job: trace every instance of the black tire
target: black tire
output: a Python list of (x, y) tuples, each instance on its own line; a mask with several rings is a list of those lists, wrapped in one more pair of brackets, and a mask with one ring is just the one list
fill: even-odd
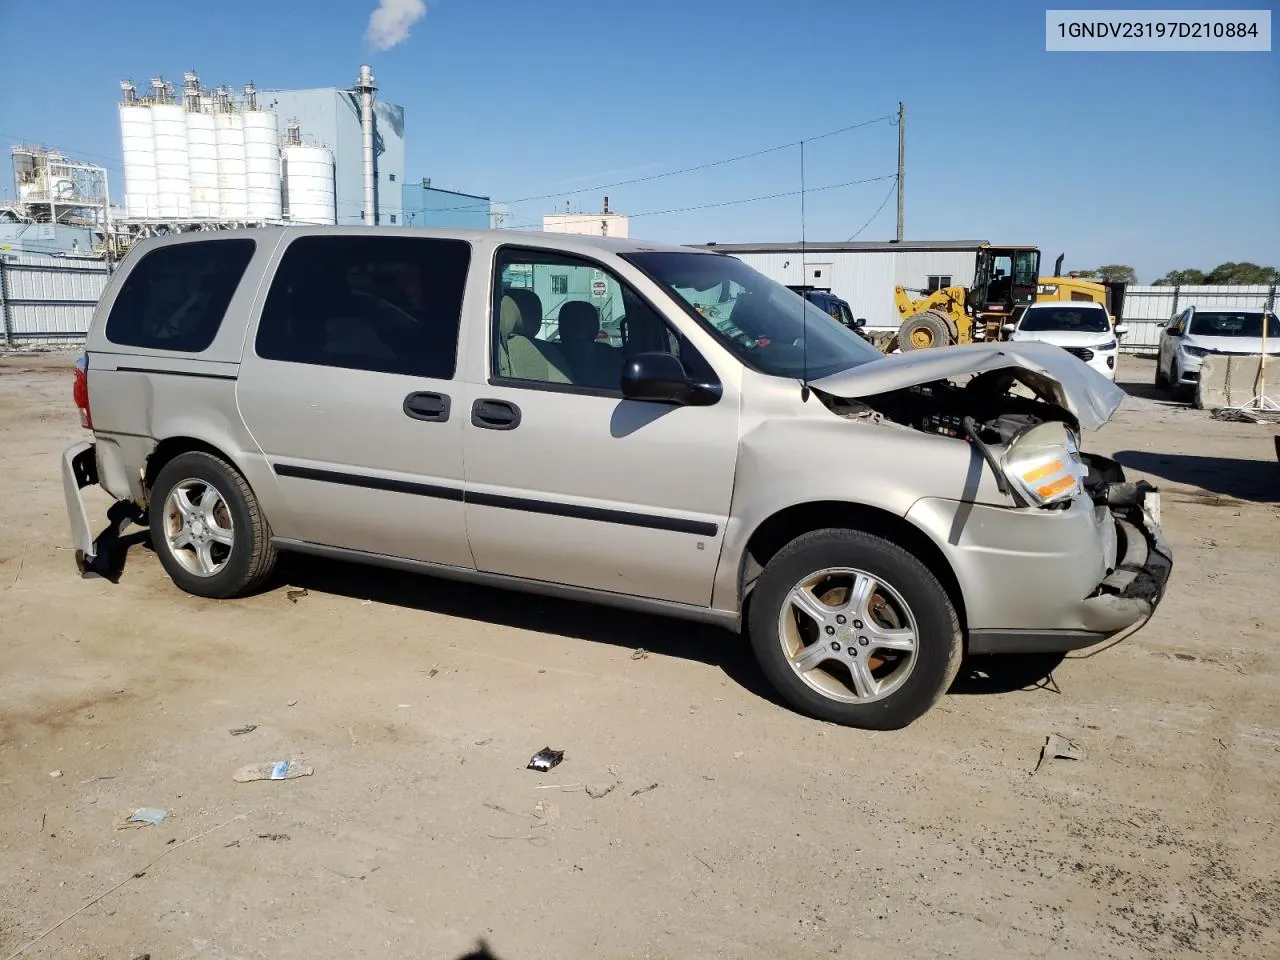
[[(903, 352), (949, 345), (953, 340), (949, 322), (943, 314), (933, 310), (928, 310), (908, 318), (901, 324), (898, 334), (899, 348)], [(912, 343), (913, 333), (922, 338), (927, 338), (927, 342)]]
[(1163, 370), (1159, 360), (1157, 360), (1157, 365), (1155, 369), (1154, 380), (1154, 386), (1158, 389), (1167, 389), (1169, 381)]
[[(252, 489), (235, 467), (215, 455), (199, 450), (178, 455), (161, 469), (152, 488), (150, 501), (151, 537), (153, 548), (171, 579), (186, 592), (208, 598), (225, 599), (252, 593), (272, 574), (278, 554), (271, 542), (271, 532)], [(229, 517), (232, 542), (227, 552), (218, 554), (223, 561), (220, 569), (208, 576), (193, 572), (170, 544), (168, 533), (176, 515), (169, 507), (168, 499), (174, 488), (188, 481), (196, 481), (214, 489), (221, 498)]]
[[(753, 592), (748, 615), (748, 634), (756, 659), (769, 681), (787, 702), (802, 713), (837, 724), (868, 729), (886, 730), (904, 727), (928, 711), (952, 684), (960, 666), (963, 650), (961, 627), (954, 605), (936, 577), (917, 557), (891, 542), (860, 531), (845, 529), (823, 529), (800, 536), (777, 553), (766, 565)], [(780, 619), (790, 591), (810, 576), (832, 568), (849, 568), (867, 573), (898, 593), (915, 620), (917, 637), (914, 663), (896, 688), (882, 698), (848, 703), (825, 694), (801, 678), (783, 647)], [(826, 645), (826, 640), (818, 640), (804, 650)]]

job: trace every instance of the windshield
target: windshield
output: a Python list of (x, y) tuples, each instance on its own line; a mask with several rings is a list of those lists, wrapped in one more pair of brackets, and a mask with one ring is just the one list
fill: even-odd
[(1109, 317), (1104, 309), (1095, 308), (1044, 307), (1034, 306), (1026, 310), (1019, 325), (1019, 331), (1034, 332), (1061, 331), (1091, 333), (1102, 333), (1110, 331)]
[(768, 375), (801, 379), (819, 379), (883, 357), (876, 349), (806, 299), (728, 255), (693, 253), (632, 253), (623, 256), (683, 302), (704, 325), (717, 333), (727, 348), (747, 367)]
[[(1262, 325), (1263, 314), (1259, 312), (1225, 311), (1195, 311), (1187, 333), (1201, 336), (1224, 337), (1260, 338), (1263, 334)], [(1269, 321), (1266, 332), (1268, 337), (1280, 336), (1275, 316), (1268, 314)]]

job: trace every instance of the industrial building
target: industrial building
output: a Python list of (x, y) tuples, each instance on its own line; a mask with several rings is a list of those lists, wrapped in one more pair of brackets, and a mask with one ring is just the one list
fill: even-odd
[(901, 322), (894, 300), (895, 286), (925, 292), (952, 285), (970, 286), (974, 279), (977, 250), (986, 245), (984, 241), (844, 242), (783, 243), (737, 244), (707, 244), (717, 251), (735, 256), (767, 276), (786, 285), (804, 285), (831, 292), (848, 301), (856, 317), (865, 318), (870, 329), (897, 329)]
[(625, 238), (629, 238), (629, 219), (625, 216), (609, 210), (609, 197), (604, 196), (601, 212), (570, 212), (570, 207), (567, 201), (564, 214), (545, 215), (542, 219), (542, 231), (550, 233), (586, 235)]
[(104, 167), (68, 157), (57, 149), (19, 144), (11, 149), (15, 202), (0, 204), (0, 254), (26, 253), (65, 256), (90, 256), (100, 247), (102, 238), (109, 229), (112, 216), (106, 171)]
[(489, 196), (480, 196), (432, 187), (430, 178), (424, 178), (418, 181), (405, 184), (402, 192), (403, 222), (408, 227), (434, 227), (476, 229), (486, 229), (490, 228), (491, 202)]
[(280, 223), (440, 226), (488, 226), (489, 198), (431, 189), (429, 179), (405, 183), (405, 109), (379, 98), (371, 68), (364, 64), (351, 88), (260, 90), (247, 83), (239, 93), (226, 86), (207, 89), (194, 72), (185, 73), (181, 90), (157, 76), (143, 92), (125, 80), (119, 109), (126, 197), (122, 228), (132, 237), (175, 231), (206, 230)]

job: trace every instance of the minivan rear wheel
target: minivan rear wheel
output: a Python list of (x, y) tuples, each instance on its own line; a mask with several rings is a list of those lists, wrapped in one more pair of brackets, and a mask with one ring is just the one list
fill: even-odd
[(239, 596), (253, 591), (269, 577), (276, 562), (276, 551), (270, 541), (270, 530), (251, 488), (240, 473), (224, 460), (208, 452), (194, 451), (178, 455), (161, 469), (151, 490), (149, 512), (152, 546), (171, 579), (182, 589), (198, 596), (221, 599)]
[(801, 712), (835, 723), (869, 729), (902, 728), (929, 710), (954, 681), (963, 655), (959, 618), (949, 596), (932, 572), (915, 556), (887, 540), (857, 530), (827, 529), (804, 534), (782, 549), (766, 564), (753, 592), (748, 619), (748, 636), (761, 669), (785, 700)]

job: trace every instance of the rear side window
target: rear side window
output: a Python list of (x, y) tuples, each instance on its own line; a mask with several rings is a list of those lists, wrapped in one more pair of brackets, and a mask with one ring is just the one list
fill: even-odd
[(256, 339), (256, 354), (266, 359), (446, 379), (454, 376), (462, 302), (470, 255), (470, 245), (458, 240), (384, 237), (314, 236), (295, 239), (282, 258), (265, 303)]
[(255, 240), (239, 238), (177, 244), (156, 249), (145, 255), (128, 274), (107, 318), (106, 339), (117, 345), (191, 353), (202, 352), (213, 342), (231, 299), (254, 252)]

